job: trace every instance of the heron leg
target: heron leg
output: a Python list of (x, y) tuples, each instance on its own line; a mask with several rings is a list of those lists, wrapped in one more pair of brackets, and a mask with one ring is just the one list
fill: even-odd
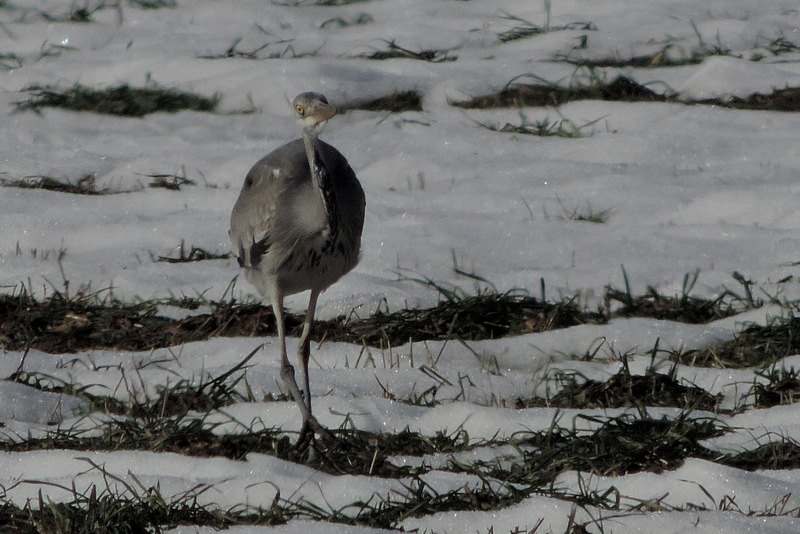
[(303, 329), (298, 348), (298, 357), (300, 361), (304, 375), (304, 391), (307, 408), (311, 413), (311, 399), (310, 380), (308, 368), (310, 356), (310, 330), (312, 325), (318, 298), (319, 292), (315, 290), (311, 290), (307, 312), (305, 317)]
[[(302, 367), (304, 375), (304, 387), (306, 407), (310, 415), (311, 413), (311, 398), (310, 381), (308, 368), (310, 356), (310, 332), (319, 294), (319, 291), (312, 290), (310, 295), (308, 308), (304, 322), (303, 332), (302, 332), (298, 347), (298, 354)], [(310, 421), (311, 425), (306, 424), (303, 428), (309, 428), (319, 434), (320, 434), (330, 442), (335, 442), (335, 437), (329, 430), (318, 423), (316, 419), (312, 416)], [(301, 439), (304, 434), (301, 430)]]
[[(295, 371), (288, 358), (286, 347), (286, 340), (284, 316), (282, 304), (283, 296), (279, 289), (275, 288), (271, 295), (271, 301), (275, 317), (281, 353), (281, 377), (290, 394), (300, 409), (303, 422), (298, 445), (302, 447), (306, 447), (316, 432), (329, 437), (330, 432), (317, 421), (311, 413), (310, 403), (307, 404), (295, 378)], [(304, 368), (306, 380), (308, 375), (307, 362)]]
[(304, 423), (310, 415), (307, 411), (306, 406), (303, 400), (303, 396), (296, 382), (294, 369), (289, 360), (287, 354), (286, 346), (285, 321), (283, 309), (283, 295), (276, 288), (272, 293), (271, 298), (271, 302), (276, 321), (276, 327), (278, 335), (281, 354), (281, 377), (291, 396), (300, 407)]

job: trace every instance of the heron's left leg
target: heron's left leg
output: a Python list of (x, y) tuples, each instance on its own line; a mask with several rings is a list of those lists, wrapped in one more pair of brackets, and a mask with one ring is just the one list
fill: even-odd
[(311, 411), (311, 398), (310, 381), (308, 368), (310, 356), (310, 330), (313, 322), (319, 291), (315, 290), (311, 290), (307, 312), (305, 317), (303, 329), (298, 348), (298, 355), (303, 372), (305, 401), (310, 414)]
[[(312, 290), (309, 302), (308, 310), (305, 318), (303, 331), (298, 346), (298, 354), (302, 368), (304, 382), (305, 408), (310, 415), (311, 412), (311, 395), (309, 373), (308, 368), (310, 356), (310, 340), (309, 336), (317, 302), (319, 291)], [(306, 423), (301, 431), (301, 439), (308, 441), (313, 440), (315, 432), (320, 434), (330, 443), (335, 443), (335, 436), (328, 430), (316, 421), (312, 415), (311, 419)], [(314, 426), (308, 425), (312, 422), (317, 424)]]

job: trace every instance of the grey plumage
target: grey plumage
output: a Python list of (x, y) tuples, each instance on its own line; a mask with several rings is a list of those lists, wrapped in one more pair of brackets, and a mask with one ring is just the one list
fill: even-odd
[[(303, 93), (295, 99), (293, 105), (303, 127), (303, 138), (294, 140), (274, 150), (255, 164), (246, 176), (240, 195), (232, 211), (229, 234), (234, 252), (249, 282), (253, 284), (262, 296), (270, 300), (276, 317), (282, 360), (281, 377), (303, 413), (304, 432), (326, 432), (311, 414), (311, 397), (308, 377), (309, 341), (308, 337), (318, 295), (354, 267), (358, 261), (364, 217), (365, 197), (359, 181), (346, 159), (337, 149), (318, 139), (319, 132), (336, 111), (321, 94)], [(310, 289), (309, 305), (298, 352), (304, 375), (305, 394), (300, 392), (286, 354), (282, 304), (284, 296)]]
[[(249, 281), (266, 297), (269, 291), (270, 278), (276, 277), (284, 296), (315, 288), (323, 291), (355, 266), (358, 260), (365, 202), (361, 186), (344, 156), (329, 144), (318, 141), (317, 157), (329, 176), (331, 197), (326, 204), (314, 190), (303, 140), (297, 139), (278, 148), (256, 163), (247, 176), (231, 217), (230, 235), (235, 253)], [(340, 219), (341, 213), (356, 215)], [(315, 255), (318, 261), (310, 261)]]

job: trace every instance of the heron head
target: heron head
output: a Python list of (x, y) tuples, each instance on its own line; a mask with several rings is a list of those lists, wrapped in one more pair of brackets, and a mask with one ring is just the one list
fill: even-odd
[(330, 105), (325, 97), (321, 94), (313, 92), (304, 92), (295, 97), (292, 104), (295, 112), (303, 129), (312, 129), (319, 132), (326, 122), (336, 114), (336, 108)]

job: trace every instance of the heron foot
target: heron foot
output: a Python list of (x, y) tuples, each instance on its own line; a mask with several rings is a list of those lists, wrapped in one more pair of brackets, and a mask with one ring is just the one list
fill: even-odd
[(297, 441), (294, 446), (297, 451), (305, 451), (309, 449), (313, 450), (314, 448), (313, 444), (315, 440), (315, 433), (307, 423), (304, 423), (302, 427)]
[(300, 447), (303, 443), (305, 447), (310, 443), (315, 441), (318, 434), (322, 440), (329, 443), (335, 443), (337, 440), (333, 433), (325, 427), (319, 423), (315, 417), (311, 416), (310, 418), (304, 421), (296, 446)]
[[(295, 451), (304, 457), (305, 464), (315, 464), (321, 458), (329, 460), (328, 453), (335, 449), (338, 442), (332, 432), (318, 423), (314, 417), (304, 423), (300, 431), (299, 437), (294, 446)], [(316, 434), (320, 434), (319, 440)]]

